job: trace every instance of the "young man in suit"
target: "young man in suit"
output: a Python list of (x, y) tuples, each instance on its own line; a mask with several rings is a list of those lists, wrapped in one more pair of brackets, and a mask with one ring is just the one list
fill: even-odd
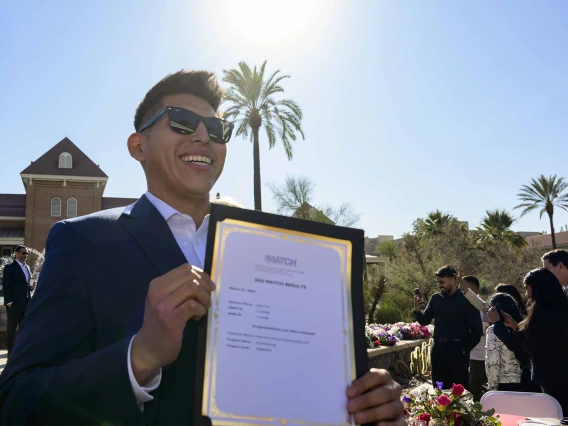
[[(133, 205), (57, 223), (50, 232), (40, 281), (12, 357), (0, 379), (0, 424), (57, 425), (125, 424), (192, 425), (197, 346), (197, 322), (207, 312), (215, 286), (202, 270), (210, 208), (210, 191), (223, 169), (229, 136), (227, 123), (216, 117), (223, 93), (214, 74), (203, 71), (181, 71), (166, 77), (151, 89), (137, 108), (134, 122), (135, 132), (127, 139), (129, 154), (142, 165), (149, 190)], [(372, 370), (346, 390), (348, 408), (358, 423), (380, 423), (386, 426), (405, 425), (400, 397), (401, 390), (386, 371)]]
[(2, 284), (4, 297), (4, 305), (6, 306), (7, 318), (6, 343), (9, 357), (13, 349), (16, 336), (16, 330), (21, 324), (25, 316), (25, 312), (33, 289), (30, 285), (31, 271), (26, 262), (29, 253), (26, 247), (21, 245), (16, 248), (14, 262), (4, 267)]

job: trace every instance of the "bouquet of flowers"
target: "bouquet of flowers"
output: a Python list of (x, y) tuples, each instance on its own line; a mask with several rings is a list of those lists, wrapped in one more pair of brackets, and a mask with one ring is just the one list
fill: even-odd
[(368, 348), (374, 348), (382, 346), (394, 346), (398, 341), (397, 337), (386, 329), (381, 326), (367, 324), (365, 328), (366, 340)]
[(464, 387), (460, 384), (454, 384), (449, 392), (444, 392), (442, 382), (436, 382), (436, 388), (434, 394), (429, 394), (427, 389), (419, 397), (415, 398), (404, 395), (402, 401), (405, 408), (405, 415), (409, 421), (423, 420), (431, 426), (445, 424), (451, 426), (502, 426), (498, 416), (494, 416), (496, 410), (483, 411), (481, 404), (478, 402), (473, 403), (472, 394), (464, 394)]

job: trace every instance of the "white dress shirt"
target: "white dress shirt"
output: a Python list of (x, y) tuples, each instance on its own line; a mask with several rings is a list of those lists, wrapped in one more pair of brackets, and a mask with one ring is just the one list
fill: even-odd
[(26, 280), (29, 284), (30, 280), (30, 271), (28, 265), (20, 262), (19, 260), (15, 259), (16, 261), (20, 266), (26, 278)]
[[(145, 195), (167, 222), (175, 239), (189, 264), (202, 268), (204, 263), (206, 245), (209, 222), (209, 214), (205, 217), (203, 222), (199, 229), (196, 229), (196, 225), (193, 219), (188, 215), (183, 214), (156, 197), (147, 191)], [(161, 368), (158, 374), (143, 388), (137, 383), (132, 370), (130, 353), (131, 351), (132, 339), (128, 350), (127, 361), (130, 381), (139, 406), (143, 411), (143, 404), (154, 399), (149, 393), (155, 390), (159, 386), (161, 379)]]

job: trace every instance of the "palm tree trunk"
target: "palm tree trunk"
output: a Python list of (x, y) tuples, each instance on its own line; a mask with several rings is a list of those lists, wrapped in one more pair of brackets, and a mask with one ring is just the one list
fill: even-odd
[(260, 163), (259, 138), (259, 128), (252, 128), (253, 136), (253, 160), (254, 174), (253, 178), (254, 192), (254, 200), (255, 210), (262, 211), (261, 190)]
[(554, 251), (557, 247), (556, 246), (555, 234), (553, 222), (553, 214), (551, 214), (549, 213), (550, 226), (551, 230), (552, 248)]

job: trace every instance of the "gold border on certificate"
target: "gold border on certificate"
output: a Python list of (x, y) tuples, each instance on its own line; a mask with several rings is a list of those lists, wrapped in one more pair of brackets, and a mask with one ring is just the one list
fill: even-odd
[[(352, 245), (351, 241), (339, 239), (262, 225), (231, 219), (226, 219), (217, 223), (213, 254), (211, 273), (211, 278), (216, 284), (216, 288), (209, 313), (208, 324), (203, 393), (202, 414), (210, 418), (213, 426), (241, 426), (249, 424), (260, 425), (301, 425), (328, 426), (323, 423), (304, 422), (299, 420), (278, 418), (264, 418), (238, 415), (221, 411), (216, 402), (217, 354), (219, 295), (223, 285), (222, 271), (227, 237), (234, 232), (254, 234), (270, 238), (284, 239), (297, 243), (312, 244), (332, 249), (338, 253), (341, 261), (341, 269), (343, 338), (344, 357), (345, 361), (344, 370), (346, 384), (350, 384), (356, 377), (353, 324), (352, 318), (351, 281)], [(352, 425), (349, 415), (341, 425)]]

